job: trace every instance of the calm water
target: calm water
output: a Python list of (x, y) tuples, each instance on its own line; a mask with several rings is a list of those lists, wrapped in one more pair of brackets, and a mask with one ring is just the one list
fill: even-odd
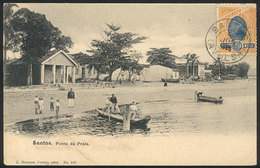
[[(182, 133), (195, 133), (199, 134), (208, 133), (212, 134), (217, 133), (217, 134), (242, 133), (254, 132), (256, 129), (256, 99), (252, 96), (246, 96), (248, 97), (240, 96), (231, 97), (226, 96), (223, 104), (205, 103), (198, 103), (193, 100), (193, 98), (181, 98), (165, 100), (158, 100), (142, 102), (138, 105), (138, 113), (144, 116), (149, 114), (152, 118), (148, 124), (149, 130), (132, 130), (130, 134), (135, 135), (164, 135)], [(43, 122), (33, 121), (29, 121), (25, 123), (19, 123), (6, 127), (5, 130), (13, 132), (17, 134), (39, 136), (43, 136), (50, 135), (48, 136), (83, 135), (110, 136), (118, 136), (123, 135), (122, 124), (117, 122), (110, 122), (106, 119), (97, 116), (97, 112), (92, 111), (82, 113), (60, 118), (44, 119)]]

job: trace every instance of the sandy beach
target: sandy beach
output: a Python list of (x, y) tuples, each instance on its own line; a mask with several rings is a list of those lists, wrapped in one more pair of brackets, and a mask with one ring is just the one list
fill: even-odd
[(136, 85), (128, 86), (117, 86), (114, 88), (89, 88), (79, 85), (70, 86), (66, 88), (73, 87), (76, 95), (75, 104), (75, 108), (68, 108), (68, 103), (66, 98), (67, 94), (67, 90), (63, 91), (56, 88), (49, 88), (45, 89), (41, 88), (33, 89), (8, 89), (4, 90), (4, 124), (7, 124), (39, 117), (34, 114), (34, 105), (33, 101), (35, 96), (43, 97), (44, 101), (44, 109), (43, 116), (51, 116), (56, 114), (50, 111), (49, 106), (50, 97), (54, 97), (54, 100), (59, 99), (61, 104), (60, 114), (68, 114), (79, 113), (105, 106), (105, 99), (113, 93), (117, 96), (119, 104), (125, 104), (133, 101), (140, 102), (144, 102), (160, 100), (177, 99), (194, 99), (194, 90), (199, 90), (203, 91), (205, 95), (216, 97), (222, 96), (224, 99), (229, 96), (236, 97), (240, 96), (249, 97), (252, 99), (256, 99), (256, 80), (236, 80), (234, 81), (225, 81), (225, 83), (200, 82), (193, 84), (187, 84), (177, 83), (179, 84), (169, 83), (167, 88), (164, 88), (162, 82), (154, 83), (137, 83)]

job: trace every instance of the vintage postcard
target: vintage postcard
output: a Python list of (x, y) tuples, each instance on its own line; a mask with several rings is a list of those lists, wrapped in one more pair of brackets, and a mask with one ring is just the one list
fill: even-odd
[(46, 3), (3, 3), (3, 23), (4, 109), (4, 164), (11, 165), (138, 165), (256, 165), (257, 155), (256, 139), (257, 113), (257, 74), (256, 4), (251, 3), (245, 4), (163, 4), (134, 4)]

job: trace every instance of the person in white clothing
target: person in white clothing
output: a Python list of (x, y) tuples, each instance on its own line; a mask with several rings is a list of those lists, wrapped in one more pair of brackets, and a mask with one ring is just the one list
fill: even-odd
[(35, 114), (38, 114), (39, 108), (39, 99), (37, 95), (36, 95), (34, 100), (35, 108)]
[(60, 103), (59, 99), (57, 99), (55, 104), (56, 108), (56, 115), (57, 117), (60, 109)]
[(136, 116), (137, 111), (137, 107), (135, 102), (132, 102), (129, 108), (129, 111), (131, 119), (134, 119)]
[(42, 114), (43, 112), (43, 105), (44, 101), (43, 98), (39, 98), (39, 114)]

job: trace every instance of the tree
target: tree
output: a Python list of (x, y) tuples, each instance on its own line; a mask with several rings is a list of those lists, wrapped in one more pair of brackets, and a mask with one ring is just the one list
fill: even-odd
[(244, 63), (240, 63), (237, 65), (238, 71), (238, 76), (241, 77), (247, 77), (248, 76), (248, 72), (250, 68), (250, 65), (248, 63), (242, 62)]
[(91, 60), (91, 56), (88, 55), (81, 52), (74, 54), (72, 54), (72, 57), (81, 65), (89, 64)]
[[(13, 33), (13, 29), (10, 23), (10, 18), (11, 20), (14, 10), (13, 12), (13, 7), (19, 7), (16, 4), (6, 3), (3, 6), (3, 44), (3, 74), (4, 76), (3, 81), (5, 86), (6, 78), (6, 66), (7, 50), (17, 51), (16, 50), (15, 38), (11, 38), (11, 37)], [(13, 41), (10, 40), (13, 39)]]
[(89, 54), (85, 54), (81, 52), (80, 53), (74, 54), (73, 53), (73, 57), (78, 63), (79, 61), (80, 65), (88, 65), (88, 68), (90, 68), (94, 67), (97, 72), (97, 76), (96, 79), (99, 80), (99, 78), (100, 74), (105, 73), (107, 69), (103, 66), (102, 67), (102, 62), (101, 58), (92, 56), (87, 55)]
[(149, 63), (152, 65), (160, 65), (165, 66), (170, 68), (174, 68), (175, 66), (175, 60), (176, 56), (171, 54), (173, 52), (168, 48), (150, 48), (150, 51), (147, 51), (146, 55), (148, 56), (147, 61)]
[(127, 59), (127, 54), (134, 44), (137, 44), (143, 42), (143, 40), (147, 39), (147, 37), (141, 36), (137, 36), (139, 35), (130, 32), (120, 33), (121, 28), (112, 24), (105, 24), (108, 26), (108, 30), (104, 30), (105, 36), (102, 40), (93, 40), (90, 45), (94, 48), (90, 50), (87, 51), (91, 53), (92, 53), (95, 60), (97, 61), (96, 64), (100, 65), (104, 70), (105, 68), (108, 72), (109, 76), (108, 80), (111, 81), (112, 79), (112, 74), (116, 69), (120, 68), (125, 59)]
[[(209, 69), (213, 70), (212, 71), (212, 74), (215, 76), (223, 75), (226, 76), (229, 74), (235, 74), (240, 77), (247, 77), (247, 74), (250, 68), (250, 66), (249, 64), (244, 62), (237, 64), (236, 64), (229, 66), (224, 66), (226, 65), (222, 62), (216, 59), (212, 65), (209, 65)], [(220, 66), (220, 70), (219, 68)]]
[(209, 69), (213, 71), (212, 72), (213, 76), (216, 76), (220, 77), (222, 75), (227, 75), (227, 70), (226, 70), (227, 68), (223, 62), (222, 62), (218, 59), (216, 59), (212, 65), (209, 65)]
[(70, 37), (62, 35), (62, 32), (58, 28), (53, 26), (51, 22), (47, 20), (44, 14), (37, 13), (33, 12), (26, 8), (21, 8), (13, 14), (12, 19), (11, 17), (10, 23), (14, 31), (12, 38), (16, 40), (16, 46), (18, 46), (21, 52), (22, 57), (24, 61), (28, 64), (28, 84), (32, 84), (32, 64), (36, 63), (46, 54), (52, 49), (58, 50), (62, 50), (67, 51), (67, 47), (68, 48), (72, 47), (72, 42)]
[[(143, 70), (144, 66), (138, 63), (140, 58), (142, 58), (142, 57), (141, 53), (139, 53), (136, 51), (130, 51), (126, 59), (125, 58), (121, 65), (121, 70), (126, 71), (128, 71), (128, 80), (131, 81), (133, 74), (141, 74), (139, 73)], [(120, 73), (119, 74), (120, 76)]]

